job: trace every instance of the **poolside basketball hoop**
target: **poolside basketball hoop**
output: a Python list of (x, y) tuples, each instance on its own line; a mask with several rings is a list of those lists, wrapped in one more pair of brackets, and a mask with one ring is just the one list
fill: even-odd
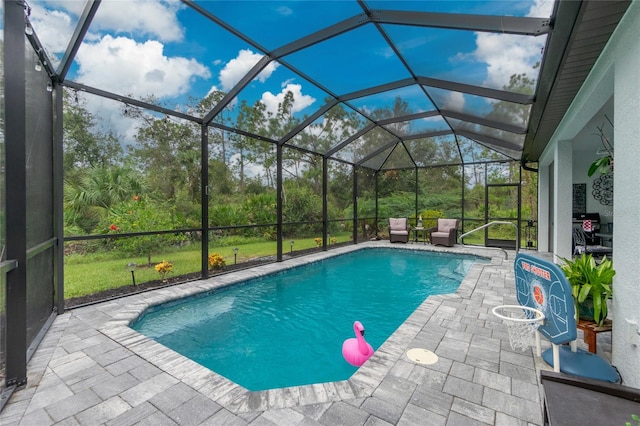
[(524, 352), (530, 345), (535, 332), (544, 321), (545, 317), (542, 311), (530, 307), (519, 305), (503, 305), (492, 308), (492, 311), (494, 315), (503, 320), (507, 327), (511, 348), (514, 350), (519, 349)]

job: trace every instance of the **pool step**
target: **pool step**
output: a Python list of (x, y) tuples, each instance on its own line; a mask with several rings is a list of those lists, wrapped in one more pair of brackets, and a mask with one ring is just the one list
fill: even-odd
[(443, 267), (438, 270), (438, 276), (444, 278), (453, 280), (462, 281), (466, 275), (466, 271), (467, 269), (465, 261), (455, 260), (451, 260), (447, 265)]

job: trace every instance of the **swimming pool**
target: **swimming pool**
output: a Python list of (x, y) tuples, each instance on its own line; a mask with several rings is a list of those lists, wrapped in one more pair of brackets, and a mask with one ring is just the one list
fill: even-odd
[(132, 328), (250, 390), (259, 390), (348, 379), (357, 369), (343, 361), (341, 351), (342, 341), (353, 336), (353, 321), (360, 320), (367, 329), (365, 336), (376, 350), (429, 295), (455, 292), (471, 264), (480, 260), (474, 256), (376, 248), (360, 250), (218, 290), (207, 295), (190, 298), (152, 308), (132, 324)]

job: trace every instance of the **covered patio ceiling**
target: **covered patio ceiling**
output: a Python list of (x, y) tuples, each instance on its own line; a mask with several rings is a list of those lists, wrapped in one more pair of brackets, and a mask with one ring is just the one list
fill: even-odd
[[(113, 99), (124, 104), (284, 146), (292, 147), (375, 170), (398, 169), (508, 160), (536, 162), (630, 1), (565, 1), (561, 2), (527, 1), (448, 2), (432, 1), (207, 1), (105, 1), (80, 2), (34, 2), (28, 8), (27, 19), (34, 30), (29, 39), (53, 81), (74, 90)], [(263, 103), (265, 118), (277, 117), (279, 105), (289, 102), (287, 125), (276, 131), (244, 125), (238, 118), (239, 105)], [(192, 107), (194, 102), (210, 106), (205, 109)], [(333, 138), (325, 138), (330, 125)]]

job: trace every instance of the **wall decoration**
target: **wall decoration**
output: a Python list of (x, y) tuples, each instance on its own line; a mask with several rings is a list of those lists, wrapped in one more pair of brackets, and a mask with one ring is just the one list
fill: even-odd
[(585, 182), (580, 184), (573, 184), (573, 214), (577, 214), (586, 213), (586, 186)]
[(593, 188), (592, 193), (593, 197), (603, 205), (609, 206), (613, 205), (613, 173), (608, 173), (600, 176), (593, 181)]

